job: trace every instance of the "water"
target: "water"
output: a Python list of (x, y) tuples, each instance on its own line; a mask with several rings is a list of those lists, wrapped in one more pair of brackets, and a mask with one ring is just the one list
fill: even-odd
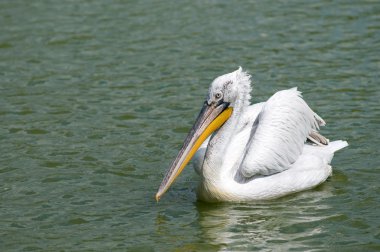
[[(380, 119), (379, 98), (380, 5), (378, 1), (330, 1), (310, 2), (298, 1), (233, 3), (229, 1), (20, 1), (0, 1), (0, 251), (274, 251), (380, 251), (379, 127)], [(168, 166), (174, 157), (200, 108), (210, 82), (218, 75), (235, 70), (240, 64), (254, 75), (253, 102), (263, 101), (277, 90), (298, 86), (311, 107), (328, 122), (322, 132), (331, 139), (346, 139), (351, 145), (338, 153), (333, 160), (334, 174), (326, 183), (312, 190), (272, 201), (240, 204), (209, 204), (196, 201), (194, 189), (198, 179), (190, 166), (158, 204), (154, 200), (154, 195)]]

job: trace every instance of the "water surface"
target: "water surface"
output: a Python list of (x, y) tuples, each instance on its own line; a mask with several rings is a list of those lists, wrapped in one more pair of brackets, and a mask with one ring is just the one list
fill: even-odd
[[(284, 1), (276, 3), (250, 1), (243, 4), (226, 1), (16, 1), (0, 2), (0, 251), (7, 251), (335, 251), (380, 251), (379, 127), (380, 121), (379, 55), (380, 45), (380, 4), (376, 1), (322, 1), (318, 2)], [(209, 204), (196, 201), (195, 190), (198, 178), (189, 166), (158, 205), (154, 200), (154, 195), (168, 166), (174, 157), (200, 108), (210, 82), (219, 75), (235, 70), (240, 65), (254, 75), (253, 102), (263, 101), (276, 91), (297, 86), (313, 109), (328, 122), (321, 132), (331, 139), (346, 139), (350, 146), (336, 154), (333, 162), (334, 174), (326, 183), (312, 190), (272, 201), (240, 204)]]

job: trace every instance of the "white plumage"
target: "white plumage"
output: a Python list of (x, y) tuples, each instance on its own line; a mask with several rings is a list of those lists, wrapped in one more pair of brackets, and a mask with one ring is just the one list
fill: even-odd
[[(250, 139), (246, 148), (243, 161), (240, 166), (241, 171), (244, 176), (249, 178), (255, 175), (270, 175), (290, 168), (290, 165), (295, 162), (302, 152), (304, 143), (312, 129), (318, 129), (319, 126), (313, 112), (304, 101), (301, 97), (300, 93), (294, 88), (289, 90), (280, 91), (273, 95), (264, 105), (261, 110), (252, 127)], [(281, 148), (281, 146), (286, 146), (286, 148)]]
[(253, 105), (249, 105), (250, 93), (250, 76), (240, 68), (236, 71), (216, 78), (211, 85), (207, 102), (211, 104), (215, 99), (217, 93), (222, 93), (224, 101), (229, 103), (233, 110), (232, 115), (214, 135), (203, 143), (193, 159), (195, 169), (201, 177), (201, 181), (198, 191), (198, 198), (207, 201), (243, 201), (269, 199), (304, 190), (314, 187), (325, 181), (331, 173), (331, 168), (329, 164), (333, 156), (334, 152), (348, 145), (346, 141), (335, 141), (323, 146), (306, 144), (306, 140), (311, 134), (315, 133), (324, 122), (320, 117), (313, 112), (302, 98), (300, 92), (295, 88), (277, 92), (266, 102)]

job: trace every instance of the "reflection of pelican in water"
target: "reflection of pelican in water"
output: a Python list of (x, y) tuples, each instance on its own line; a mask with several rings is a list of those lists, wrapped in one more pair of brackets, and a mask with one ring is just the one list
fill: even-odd
[[(346, 141), (334, 141), (329, 143), (327, 139), (318, 133), (319, 126), (325, 125), (323, 120), (309, 108), (296, 88), (277, 92), (266, 102), (249, 105), (251, 87), (250, 76), (240, 68), (237, 71), (220, 76), (213, 81), (202, 109), (182, 148), (167, 173), (156, 195), (157, 201), (163, 195), (195, 154), (195, 169), (201, 177), (201, 183), (198, 190), (198, 198), (207, 201), (245, 201), (275, 198), (314, 187), (325, 181), (331, 173), (331, 168), (329, 164), (335, 151), (348, 146)], [(307, 139), (314, 144), (305, 143)], [(206, 139), (215, 131), (211, 138)]]
[(333, 216), (337, 216), (335, 211), (328, 211), (331, 207), (326, 200), (332, 196), (331, 190), (334, 190), (328, 185), (324, 185), (322, 190), (315, 190), (281, 199), (262, 202), (236, 204), (222, 203), (212, 205), (201, 202), (196, 203), (198, 216), (197, 223), (200, 227), (202, 239), (208, 244), (215, 246), (215, 251), (273, 251), (304, 250), (312, 244), (314, 248), (322, 249), (332, 245), (328, 239), (321, 239), (321, 237), (325, 237), (334, 223), (328, 220)]

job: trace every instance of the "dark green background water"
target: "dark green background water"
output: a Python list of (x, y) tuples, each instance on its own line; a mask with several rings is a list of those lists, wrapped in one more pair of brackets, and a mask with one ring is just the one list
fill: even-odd
[[(236, 2), (225, 1), (24, 1), (0, 1), (0, 251), (170, 251), (363, 251), (380, 250), (380, 191), (379, 187), (380, 69), (380, 1), (280, 1), (276, 3), (263, 1)], [(337, 154), (333, 161), (334, 176), (316, 189), (272, 201), (242, 204), (209, 204), (197, 202), (194, 190), (198, 179), (190, 166), (158, 204), (153, 199), (165, 171), (175, 155), (200, 108), (210, 82), (219, 75), (236, 70), (239, 64), (254, 75), (253, 102), (263, 101), (277, 90), (298, 86), (313, 109), (326, 120), (327, 125), (322, 132), (331, 139), (346, 139), (351, 145)]]

